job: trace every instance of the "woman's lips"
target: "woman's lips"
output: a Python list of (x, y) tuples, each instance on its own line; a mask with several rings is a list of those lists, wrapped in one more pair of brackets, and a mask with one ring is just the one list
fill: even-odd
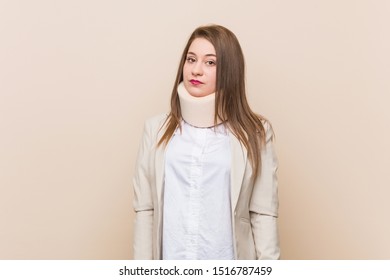
[(190, 79), (190, 83), (193, 85), (198, 85), (203, 84), (203, 83), (197, 80), (192, 79), (191, 81)]

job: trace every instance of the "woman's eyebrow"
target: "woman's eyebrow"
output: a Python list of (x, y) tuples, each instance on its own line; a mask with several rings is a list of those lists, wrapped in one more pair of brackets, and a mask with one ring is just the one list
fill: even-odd
[[(188, 52), (187, 55), (192, 55), (197, 56), (194, 52)], [(214, 54), (207, 54), (204, 56), (211, 56), (216, 57), (216, 55)]]

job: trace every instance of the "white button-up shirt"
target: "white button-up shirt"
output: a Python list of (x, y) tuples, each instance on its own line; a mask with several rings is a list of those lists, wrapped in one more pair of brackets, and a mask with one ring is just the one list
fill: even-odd
[(165, 163), (163, 233), (163, 259), (234, 259), (230, 194), (230, 177), (231, 157), (228, 131), (223, 124), (213, 128), (197, 128), (182, 122), (182, 134), (178, 128), (167, 147)]

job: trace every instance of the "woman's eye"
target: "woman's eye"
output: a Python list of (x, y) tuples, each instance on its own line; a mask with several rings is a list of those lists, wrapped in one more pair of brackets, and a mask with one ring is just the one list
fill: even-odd
[(216, 65), (215, 61), (207, 61), (206, 64), (210, 66), (215, 65)]
[(191, 57), (189, 57), (186, 59), (188, 63), (189, 61), (191, 63), (195, 62), (195, 59)]

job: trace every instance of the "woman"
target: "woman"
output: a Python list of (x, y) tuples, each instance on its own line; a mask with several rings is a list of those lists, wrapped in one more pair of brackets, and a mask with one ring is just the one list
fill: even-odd
[(134, 259), (278, 259), (280, 255), (277, 226), (277, 217), (278, 205), (276, 172), (277, 162), (272, 143), (273, 133), (271, 126), (264, 118), (252, 112), (247, 102), (245, 90), (244, 59), (240, 45), (234, 34), (224, 27), (216, 25), (198, 27), (190, 37), (182, 55), (171, 97), (171, 112), (167, 115), (154, 117), (146, 122), (142, 142), (138, 155), (134, 180), (134, 208), (136, 213), (134, 229)]

